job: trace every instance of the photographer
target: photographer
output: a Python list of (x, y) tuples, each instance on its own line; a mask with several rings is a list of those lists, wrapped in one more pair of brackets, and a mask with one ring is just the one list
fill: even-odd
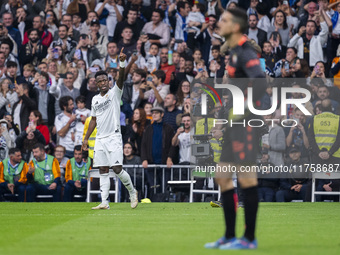
[(81, 33), (79, 42), (76, 48), (75, 55), (74, 53), (75, 63), (76, 61), (81, 59), (85, 61), (87, 69), (89, 66), (90, 68), (91, 63), (95, 60), (100, 58), (101, 57), (99, 52), (97, 48), (91, 46), (91, 43), (88, 35), (86, 34), (82, 34)]
[(6, 120), (5, 119), (1, 119), (0, 122), (0, 161), (1, 161), (8, 157), (8, 150), (15, 147), (15, 143), (14, 142), (11, 138), (8, 132), (8, 124)]
[(60, 108), (59, 103), (60, 98), (64, 97), (65, 96), (71, 96), (74, 102), (78, 96), (80, 96), (80, 90), (73, 87), (74, 78), (74, 74), (70, 72), (68, 72), (64, 75), (66, 76), (63, 80), (60, 85), (53, 82), (49, 90), (49, 93), (55, 97), (55, 114), (57, 115), (61, 113), (63, 109)]
[(44, 145), (46, 142), (44, 137), (39, 130), (37, 130), (35, 125), (31, 125), (24, 131), (20, 133), (20, 135), (16, 138), (15, 143), (16, 143), (16, 147), (21, 149), (22, 156), (23, 160), (27, 162), (28, 163), (33, 156), (33, 153), (31, 156), (33, 146), (37, 144), (38, 143), (40, 143)]
[(56, 45), (61, 47), (66, 59), (71, 61), (76, 49), (77, 43), (76, 41), (70, 38), (69, 33), (69, 29), (67, 25), (63, 24), (59, 26), (58, 30), (59, 38), (53, 41), (49, 49), (49, 57), (55, 59), (59, 59), (59, 54), (57, 50), (55, 49)]
[(64, 190), (64, 202), (71, 202), (74, 195), (82, 195), (86, 197), (88, 172), (91, 168), (91, 160), (88, 156), (87, 150), (82, 153), (81, 145), (74, 146), (74, 157), (68, 160), (66, 165), (65, 174), (65, 178), (66, 184)]
[(148, 102), (152, 103), (154, 107), (162, 106), (165, 98), (166, 96), (169, 92), (169, 85), (164, 85), (165, 77), (166, 77), (164, 71), (160, 70), (156, 70), (153, 74), (148, 76), (146, 82), (139, 86), (139, 96), (141, 99), (145, 99), (149, 101)]
[(275, 75), (276, 78), (283, 77), (281, 78), (291, 77), (290, 67), (294, 62), (294, 61), (297, 57), (297, 51), (295, 48), (291, 47), (288, 47), (286, 53), (286, 58), (278, 61), (275, 65), (273, 69), (273, 71)]
[[(2, 109), (2, 108), (7, 112), (12, 113), (13, 107), (13, 106), (18, 100), (18, 96), (14, 89), (14, 85), (10, 79), (9, 78), (5, 78), (0, 81), (0, 109)], [(3, 113), (1, 113), (0, 116), (1, 118)], [(12, 63), (16, 64), (13, 62), (12, 62)]]
[(28, 126), (29, 120), (30, 112), (34, 110), (37, 110), (37, 104), (35, 100), (30, 98), (29, 95), (29, 88), (27, 84), (25, 83), (21, 83), (23, 84), (19, 84), (15, 85), (15, 90), (18, 96), (19, 100), (15, 103), (13, 105), (13, 120), (18, 127), (20, 131), (20, 132), (26, 130), (24, 129)]
[(321, 78), (321, 79), (324, 83), (326, 86), (331, 87), (333, 86), (333, 84), (331, 80), (326, 78), (325, 70), (326, 72), (325, 63), (322, 61), (317, 61), (315, 65), (311, 74), (310, 77), (308, 77), (306, 81), (309, 86), (311, 80), (314, 78)]

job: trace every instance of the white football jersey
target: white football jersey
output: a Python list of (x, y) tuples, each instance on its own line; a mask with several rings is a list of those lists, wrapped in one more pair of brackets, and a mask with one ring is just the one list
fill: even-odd
[(97, 125), (97, 136), (95, 137), (101, 138), (109, 136), (115, 134), (121, 134), (120, 125), (120, 104), (123, 91), (119, 89), (117, 85), (116, 85), (111, 89), (103, 96), (99, 94), (93, 97), (92, 101), (91, 112), (91, 116), (96, 117)]

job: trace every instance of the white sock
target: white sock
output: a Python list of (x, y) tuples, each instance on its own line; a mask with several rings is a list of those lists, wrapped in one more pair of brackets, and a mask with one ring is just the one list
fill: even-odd
[(118, 174), (117, 175), (121, 181), (127, 189), (129, 192), (131, 194), (135, 192), (135, 190), (131, 180), (130, 176), (126, 171), (122, 169), (122, 171)]
[(100, 189), (101, 193), (102, 203), (108, 205), (109, 192), (110, 186), (110, 182), (109, 173), (104, 173), (106, 174), (100, 174)]

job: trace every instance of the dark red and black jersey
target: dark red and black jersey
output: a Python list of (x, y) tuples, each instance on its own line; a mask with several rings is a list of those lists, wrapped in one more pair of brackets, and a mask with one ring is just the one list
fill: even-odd
[(230, 78), (265, 78), (265, 75), (261, 67), (259, 59), (254, 49), (248, 41), (246, 37), (242, 37), (237, 46), (230, 50), (230, 60), (228, 68), (228, 74)]

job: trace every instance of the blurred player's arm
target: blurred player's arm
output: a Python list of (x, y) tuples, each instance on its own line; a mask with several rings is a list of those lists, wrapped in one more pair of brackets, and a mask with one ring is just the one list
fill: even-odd
[(251, 83), (251, 85), (253, 88), (253, 102), (255, 102), (261, 99), (265, 92), (267, 87), (267, 84), (265, 78), (265, 74), (262, 69), (260, 63), (259, 59), (254, 51), (255, 50), (249, 49), (251, 48), (246, 48), (243, 52), (241, 58), (241, 62), (240, 66), (242, 66), (243, 70), (246, 74), (246, 76), (250, 79)]

